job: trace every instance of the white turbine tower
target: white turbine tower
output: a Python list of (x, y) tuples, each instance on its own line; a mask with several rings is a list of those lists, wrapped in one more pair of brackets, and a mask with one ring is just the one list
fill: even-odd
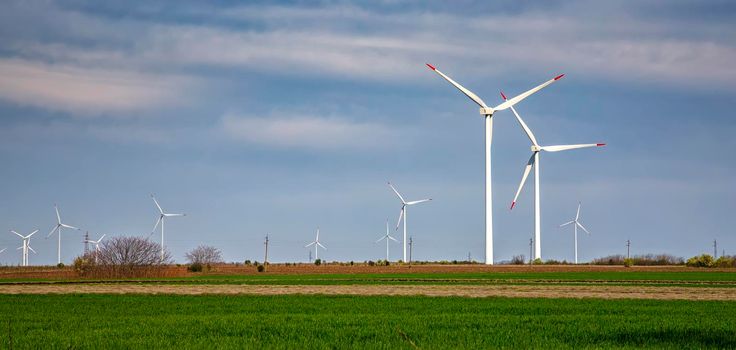
[(431, 201), (431, 198), (412, 201), (407, 202), (401, 195), (394, 187), (389, 181), (388, 184), (395, 194), (397, 195), (401, 202), (401, 208), (400, 213), (395, 230), (397, 230), (403, 219), (403, 240), (402, 244), (403, 246), (403, 262), (407, 262), (407, 248), (406, 244), (407, 240), (407, 206), (413, 205), (425, 202)]
[(36, 251), (30, 247), (30, 239), (32, 235), (38, 232), (38, 229), (25, 236), (22, 235), (13, 230), (9, 231), (13, 233), (22, 238), (22, 246), (16, 249), (22, 250), (22, 266), (28, 266), (28, 252), (29, 250), (36, 254)]
[(149, 236), (153, 234), (157, 228), (160, 222), (161, 226), (161, 262), (164, 258), (164, 224), (165, 218), (170, 217), (182, 217), (187, 215), (185, 214), (179, 214), (165, 213), (162, 208), (157, 201), (153, 194), (150, 195), (159, 211), (160, 215), (154, 227)]
[(486, 239), (485, 254), (485, 263), (489, 265), (493, 265), (493, 234), (492, 211), (492, 192), (491, 169), (491, 152), (493, 121), (492, 117), (495, 112), (501, 110), (505, 110), (552, 83), (562, 78), (564, 74), (560, 75), (501, 104), (492, 108), (487, 106), (483, 100), (475, 94), (462, 86), (435, 68), (434, 66), (428, 64), (426, 65), (454, 86), (474, 102), (480, 106), (480, 114), (485, 118), (485, 235)]
[[(583, 148), (606, 146), (602, 143), (565, 145), (540, 146), (531, 130), (521, 118), (512, 105), (511, 109), (520, 125), (530, 140), (532, 144), (531, 148), (532, 154), (526, 166), (519, 186), (510, 208), (513, 209), (530, 172), (532, 167), (534, 168), (535, 185), (534, 198), (534, 235), (535, 251), (534, 259), (541, 259), (541, 213), (540, 190), (540, 151), (555, 152)], [(506, 100), (506, 96), (501, 92), (502, 99)]]
[(317, 228), (315, 241), (312, 242), (304, 246), (306, 247), (304, 248), (314, 245), (315, 249), (315, 260), (319, 259), (318, 258), (318, 247), (320, 247), (324, 249), (325, 250), (327, 250), (327, 248), (320, 243), (319, 238), (319, 234), (320, 230), (321, 229)]
[(572, 224), (574, 224), (574, 237), (575, 259), (575, 264), (579, 263), (578, 262), (578, 256), (577, 233), (577, 228), (579, 227), (583, 230), (588, 234), (590, 235), (590, 233), (579, 221), (580, 210), (581, 204), (579, 203), (576, 215), (574, 220), (565, 223), (560, 225), (560, 227), (563, 227)]
[(398, 242), (395, 238), (390, 235), (388, 219), (386, 221), (386, 234), (379, 239), (378, 240), (374, 242), (377, 243), (385, 239), (386, 241), (386, 261), (389, 261), (389, 240), (393, 240), (393, 241), (398, 243)]
[(95, 248), (95, 264), (97, 263), (98, 259), (99, 250), (99, 246), (101, 242), (106, 235), (104, 234), (97, 240), (87, 240), (83, 241), (86, 243), (90, 243), (94, 244)]
[(56, 231), (58, 236), (57, 257), (58, 257), (57, 264), (61, 263), (61, 228), (67, 228), (76, 230), (80, 230), (79, 228), (65, 224), (61, 222), (59, 210), (57, 205), (55, 203), (54, 207), (56, 212), (57, 219), (57, 223), (51, 231), (46, 238), (50, 237)]

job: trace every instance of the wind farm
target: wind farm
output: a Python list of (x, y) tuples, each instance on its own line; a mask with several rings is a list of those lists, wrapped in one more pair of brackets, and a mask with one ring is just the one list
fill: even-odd
[(0, 161), (7, 169), (0, 178), (0, 223), (7, 232), (0, 236), (0, 349), (304, 348), (321, 349), (736, 348), (736, 241), (729, 218), (736, 206), (733, 183), (736, 164), (726, 161), (736, 127), (731, 116), (736, 92), (732, 27), (736, 5), (725, 3), (571, 2), (414, 2), (172, 2), (10, 1), (3, 4), (0, 62)]

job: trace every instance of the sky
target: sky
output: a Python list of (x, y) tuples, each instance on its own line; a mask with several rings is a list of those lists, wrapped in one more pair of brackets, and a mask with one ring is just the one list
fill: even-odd
[[(54, 204), (59, 204), (63, 221), (83, 231), (62, 231), (62, 260), (68, 263), (83, 250), (82, 237), (131, 235), (148, 237), (159, 214), (150, 196), (154, 193), (165, 210), (188, 215), (166, 221), (166, 247), (180, 263), (187, 251), (203, 243), (221, 249), (225, 261), (263, 260), (263, 236), (270, 234), (269, 259), (273, 262), (305, 261), (317, 227), (326, 250), (319, 255), (327, 260), (356, 261), (383, 259), (386, 245), (373, 243), (384, 234), (386, 219), (394, 229), (401, 205), (386, 183), (390, 180), (407, 199), (434, 198), (409, 209), (408, 225), (415, 260), (484, 260), (484, 123), (475, 105), (424, 65), (429, 62), (495, 106), (500, 101), (499, 91), (513, 96), (562, 73), (566, 77), (515, 106), (542, 145), (606, 142), (607, 147), (541, 154), (542, 259), (574, 259), (572, 230), (557, 226), (573, 218), (578, 202), (582, 202), (581, 221), (592, 234), (579, 236), (580, 261), (626, 252), (626, 239), (631, 239), (631, 254), (664, 253), (685, 257), (713, 251), (713, 239), (726, 254), (736, 254), (736, 238), (731, 217), (736, 209), (734, 174), (736, 75), (736, 5), (729, 1), (362, 1), (288, 2), (176, 1), (9, 1), (0, 4), (0, 188), (0, 250), (0, 264), (20, 263), (19, 239), (8, 231), (39, 231), (31, 240), (30, 264), (56, 264), (56, 236), (46, 237), (55, 223)], [(529, 141), (509, 110), (495, 113), (493, 147), (494, 253), (497, 262), (528, 252), (533, 230), (533, 185), (531, 177), (513, 211), (508, 209), (531, 151)], [(391, 243), (391, 260), (400, 260), (400, 244)], [(150, 238), (159, 243), (160, 232)]]

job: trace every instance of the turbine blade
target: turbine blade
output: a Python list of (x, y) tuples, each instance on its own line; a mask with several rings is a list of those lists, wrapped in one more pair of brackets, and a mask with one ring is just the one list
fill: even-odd
[(526, 166), (520, 183), (513, 201), (512, 200), (511, 208), (509, 209), (513, 209), (526, 181), (534, 163), (535, 156), (534, 158), (535, 153), (533, 153), (528, 162)]
[(157, 201), (153, 194), (151, 194), (151, 196), (155, 204), (159, 210), (161, 214), (164, 214), (163, 210)]
[(529, 96), (537, 92), (543, 88), (562, 78), (565, 74), (562, 74), (548, 81), (517, 96), (512, 98), (493, 108), (495, 110), (503, 110), (508, 108), (523, 100)]
[(454, 86), (470, 99), (481, 107), (486, 108), (488, 107), (483, 100), (475, 94), (458, 83), (437, 69), (433, 66), (429, 64), (426, 65)]
[(71, 229), (81, 230), (79, 228), (69, 225), (64, 224), (60, 224), (60, 226)]
[(399, 241), (394, 238), (390, 236), (387, 236), (388, 238), (398, 243)]
[(574, 219), (573, 221), (570, 221), (563, 224), (559, 225), (559, 227), (562, 227), (575, 223)]
[(47, 238), (51, 236), (61, 225), (59, 224), (57, 224), (46, 237)]
[(580, 201), (578, 206), (576, 215), (575, 220), (576, 222), (579, 218), (579, 217), (581, 206), (581, 204)]
[(106, 235), (107, 234), (103, 234), (97, 241), (98, 244)]
[(31, 245), (28, 245), (28, 249), (34, 253), (34, 254), (38, 254), (37, 253), (32, 247), (29, 246)]
[(26, 237), (24, 238), (29, 238), (40, 230), (37, 229), (32, 232)]
[(187, 215), (185, 214), (178, 213), (174, 214), (165, 214), (167, 213), (163, 214), (166, 217), (182, 217)]
[(311, 246), (315, 244), (317, 242), (312, 242), (306, 245), (305, 244), (305, 248)]
[(385, 239), (386, 239), (387, 236), (384, 235), (384, 236), (374, 242), (375, 243), (377, 243)]
[(539, 146), (537, 141), (534, 135), (530, 129), (523, 120), (517, 112), (513, 106), (511, 107), (510, 107), (517, 120), (523, 129), (534, 146)]
[(320, 243), (318, 242), (316, 242), (316, 244), (326, 250), (328, 249)]
[(544, 146), (539, 148), (541, 149), (548, 152), (555, 152), (581, 148), (598, 147), (605, 146), (605, 144), (603, 143), (598, 143), (594, 144), (582, 144), (566, 145), (562, 145)]
[(390, 187), (398, 197), (401, 201), (404, 205), (405, 204), (405, 200), (404, 199), (401, 195), (394, 187), (389, 181), (388, 184)]
[(577, 225), (587, 233), (590, 234), (590, 233), (583, 225), (578, 222), (576, 222)]
[(2, 248), (4, 249), (0, 250), (0, 253), (4, 253), (2, 252), (6, 251), (7, 248)]
[(412, 205), (425, 202), (431, 201), (433, 199), (429, 198), (431, 199), (425, 199), (413, 201), (407, 202), (406, 205)]
[(58, 208), (59, 207), (55, 204), (54, 206), (57, 218), (57, 223), (61, 223), (60, 214)]
[(10, 230), (11, 233), (13, 233), (22, 238), (26, 238), (25, 237), (13, 230)]
[(395, 230), (398, 230), (400, 224), (404, 214), (405, 206), (402, 206)]
[(149, 233), (149, 236), (155, 232), (159, 224), (163, 218), (164, 217), (160, 215), (153, 229), (152, 230), (150, 235)]

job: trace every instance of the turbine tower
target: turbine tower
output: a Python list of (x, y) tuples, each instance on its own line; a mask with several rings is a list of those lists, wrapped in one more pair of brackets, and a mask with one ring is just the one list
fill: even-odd
[(319, 226), (317, 229), (315, 241), (312, 242), (304, 246), (306, 247), (304, 248), (314, 245), (315, 249), (315, 260), (319, 259), (318, 256), (318, 247), (320, 247), (324, 249), (325, 250), (327, 250), (327, 248), (320, 243), (319, 240), (319, 230), (320, 232)]
[(54, 232), (57, 232), (58, 238), (57, 255), (58, 259), (57, 260), (57, 264), (61, 264), (61, 228), (67, 228), (76, 230), (80, 230), (79, 228), (62, 223), (60, 217), (58, 206), (54, 204), (55, 209), (57, 218), (57, 223), (51, 231), (46, 238), (50, 237)]
[(431, 198), (412, 201), (407, 202), (401, 195), (394, 187), (389, 181), (388, 184), (400, 200), (402, 205), (401, 206), (400, 214), (397, 222), (396, 231), (403, 220), (403, 243), (402, 241), (403, 249), (403, 262), (407, 262), (407, 248), (406, 244), (407, 240), (407, 206), (413, 205), (425, 202), (431, 201)]
[[(541, 212), (540, 189), (540, 151), (555, 152), (583, 148), (606, 146), (602, 143), (565, 145), (540, 146), (531, 130), (522, 119), (512, 105), (511, 110), (532, 144), (531, 148), (532, 154), (526, 165), (520, 184), (510, 208), (513, 209), (524, 185), (532, 167), (534, 168), (535, 185), (534, 192), (534, 228), (535, 254), (534, 259), (541, 259)], [(502, 99), (506, 100), (506, 96), (501, 92)]]
[(90, 239), (85, 240), (85, 243), (92, 243), (95, 247), (95, 264), (97, 264), (99, 251), (99, 246), (101, 242), (106, 235), (104, 234), (97, 240), (88, 240)]
[(28, 266), (28, 252), (29, 250), (36, 254), (36, 251), (30, 247), (30, 237), (39, 231), (37, 229), (26, 236), (22, 235), (13, 230), (9, 231), (13, 233), (22, 238), (22, 246), (16, 249), (22, 250), (22, 266)]
[(374, 242), (377, 243), (385, 239), (386, 241), (386, 261), (389, 261), (389, 240), (393, 240), (393, 241), (398, 243), (398, 242), (395, 238), (390, 235), (388, 219), (386, 221), (386, 234), (379, 239), (378, 240)]
[(485, 263), (489, 265), (493, 265), (493, 229), (491, 165), (491, 152), (493, 121), (492, 117), (495, 112), (501, 110), (505, 110), (552, 83), (562, 78), (564, 74), (560, 75), (501, 104), (492, 108), (487, 106), (483, 100), (475, 94), (462, 86), (435, 68), (434, 66), (427, 64), (428, 67), (446, 80), (474, 102), (480, 107), (480, 114), (485, 118), (485, 236), (486, 240), (485, 253)]
[(164, 258), (164, 224), (165, 218), (170, 217), (182, 217), (187, 215), (185, 214), (179, 214), (165, 213), (162, 208), (157, 201), (153, 194), (150, 195), (159, 211), (159, 217), (154, 227), (149, 236), (153, 234), (160, 223), (161, 225), (161, 262)]
[(563, 227), (572, 224), (574, 224), (574, 237), (575, 259), (575, 264), (579, 263), (578, 262), (578, 256), (577, 233), (577, 228), (579, 227), (583, 230), (588, 234), (590, 235), (590, 233), (579, 221), (580, 208), (581, 206), (580, 201), (579, 203), (576, 215), (574, 219), (574, 220), (565, 223), (560, 225), (559, 227)]

